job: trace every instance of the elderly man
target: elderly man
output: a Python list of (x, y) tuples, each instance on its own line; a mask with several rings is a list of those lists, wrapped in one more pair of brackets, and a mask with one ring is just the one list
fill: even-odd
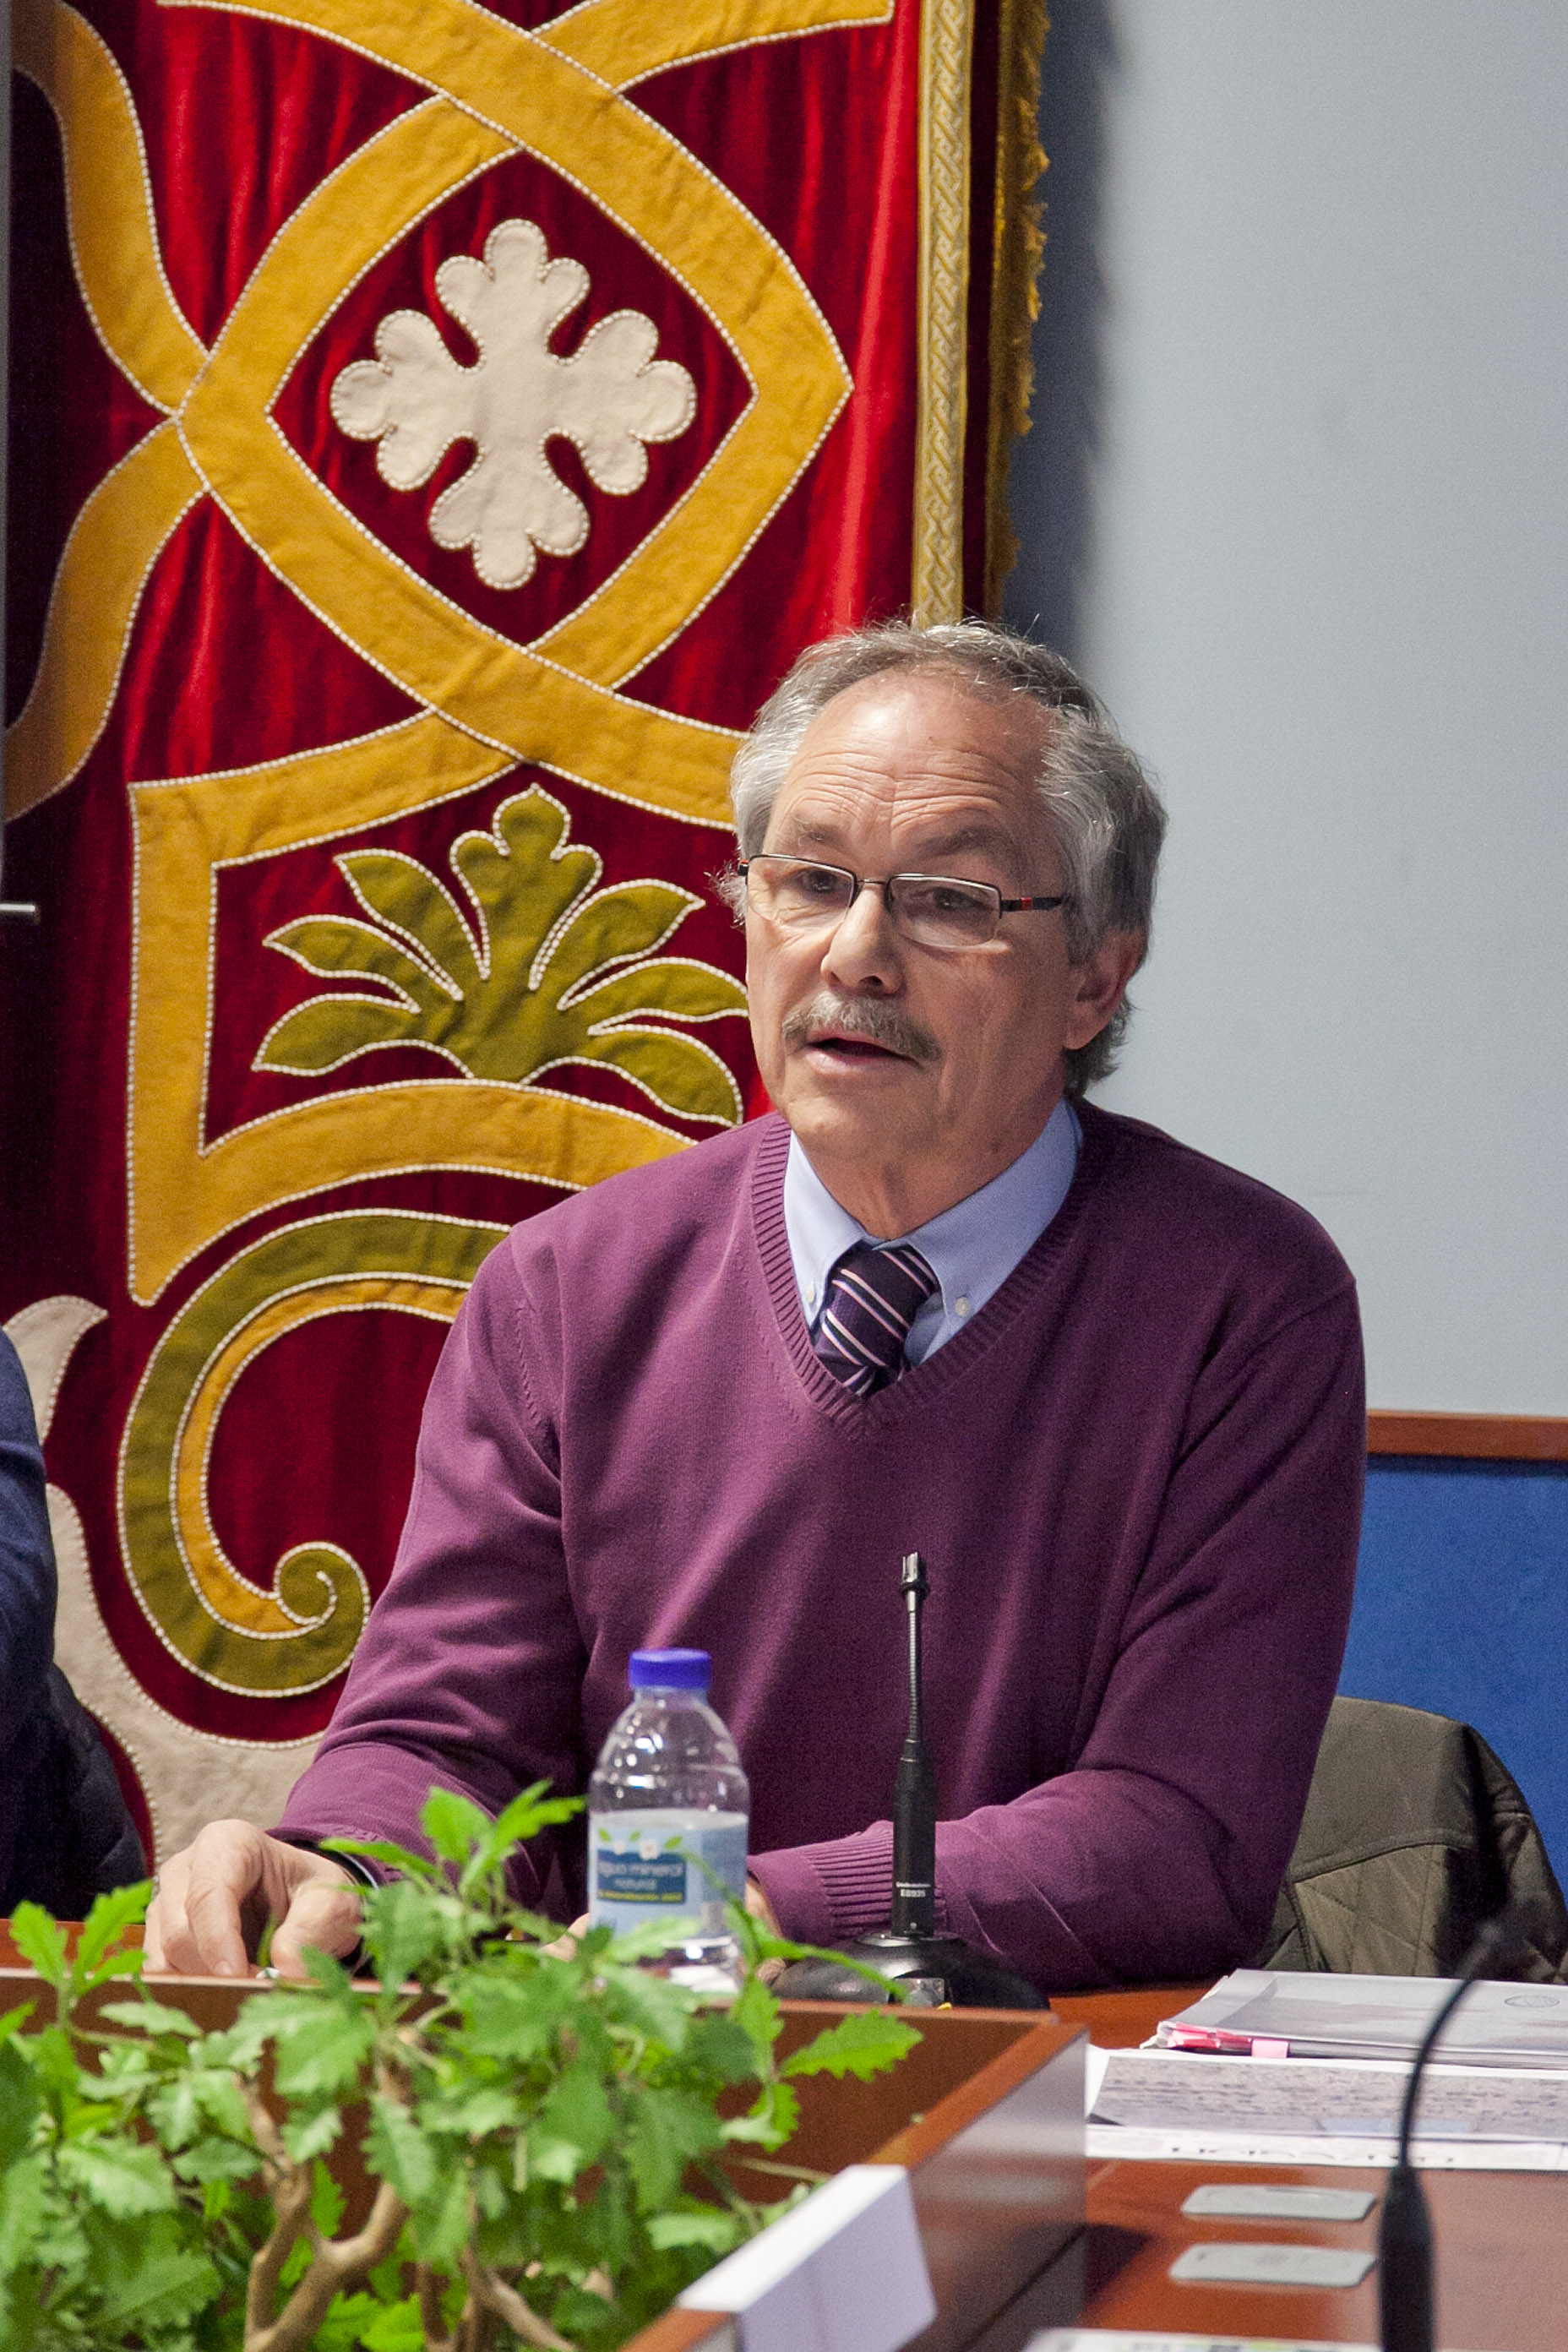
[[(811, 648), (764, 709), (733, 772), (753, 1039), (776, 1115), (582, 1194), (520, 1225), (482, 1268), (432, 1381), (403, 1546), (320, 1754), (295, 1790), (278, 1836), (218, 1823), (165, 1869), (151, 1940), (165, 1965), (243, 1969), (242, 1929), (276, 1916), (275, 1958), (354, 1940), (353, 1886), (315, 1844), (337, 1832), (410, 1839), (433, 1781), (496, 1810), (531, 1780), (579, 1791), (624, 1697), (627, 1653), (642, 1644), (702, 1646), (752, 1785), (752, 1898), (795, 1937), (832, 1944), (885, 1921), (890, 1898), (889, 1781), (902, 1731), (899, 1555), (918, 1548), (928, 1559), (927, 1721), (940, 1801), (936, 1874), (945, 1925), (1049, 1989), (1204, 1974), (1248, 1958), (1261, 1936), (1296, 1832), (1347, 1628), (1365, 1448), (1360, 1343), (1352, 1278), (1302, 1211), (1148, 1128), (1090, 1108), (1145, 947), (1163, 814), (1137, 765), (1061, 660), (994, 628), (873, 629)], [(581, 1839), (518, 1862), (519, 1895), (566, 1920), (583, 1903)]]

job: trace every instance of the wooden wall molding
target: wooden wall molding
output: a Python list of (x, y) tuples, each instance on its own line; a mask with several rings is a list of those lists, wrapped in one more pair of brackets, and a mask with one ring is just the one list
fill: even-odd
[(1568, 1463), (1568, 1418), (1521, 1417), (1373, 1410), (1368, 1416), (1368, 1451), (1371, 1455), (1416, 1455), (1503, 1461)]

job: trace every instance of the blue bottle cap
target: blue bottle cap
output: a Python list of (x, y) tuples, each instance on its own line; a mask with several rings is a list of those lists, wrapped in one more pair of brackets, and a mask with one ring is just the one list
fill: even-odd
[(710, 1653), (695, 1649), (675, 1648), (654, 1650), (640, 1650), (632, 1654), (628, 1664), (628, 1683), (633, 1689), (658, 1687), (706, 1692), (711, 1681), (711, 1660)]

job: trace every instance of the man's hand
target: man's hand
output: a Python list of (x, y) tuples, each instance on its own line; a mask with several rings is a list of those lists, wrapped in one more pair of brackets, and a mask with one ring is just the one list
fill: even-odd
[(341, 1957), (353, 1949), (360, 1936), (360, 1896), (353, 1878), (333, 1859), (283, 1844), (240, 1820), (210, 1823), (189, 1847), (162, 1864), (144, 1934), (148, 1971), (237, 1977), (247, 1976), (268, 1919), (275, 1921), (269, 1962), (283, 1977), (303, 1977), (302, 1949), (309, 1945)]

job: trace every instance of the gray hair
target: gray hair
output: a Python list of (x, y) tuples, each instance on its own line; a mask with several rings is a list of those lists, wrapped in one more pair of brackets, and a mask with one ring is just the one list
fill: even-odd
[[(1116, 735), (1097, 698), (1060, 655), (994, 624), (970, 620), (923, 629), (896, 620), (830, 638), (806, 648), (763, 707), (731, 763), (731, 791), (741, 856), (761, 850), (774, 800), (809, 725), (835, 697), (876, 676), (940, 672), (952, 673), (978, 697), (1027, 696), (1053, 714), (1039, 783), (1064, 863), (1069, 901), (1065, 912), (1068, 952), (1075, 965), (1089, 960), (1110, 932), (1141, 935), (1147, 952), (1159, 856), (1166, 824), (1164, 807), (1135, 755)], [(1105, 1028), (1086, 1046), (1067, 1051), (1068, 1093), (1078, 1095), (1112, 1070), (1131, 1009), (1124, 1001)]]

